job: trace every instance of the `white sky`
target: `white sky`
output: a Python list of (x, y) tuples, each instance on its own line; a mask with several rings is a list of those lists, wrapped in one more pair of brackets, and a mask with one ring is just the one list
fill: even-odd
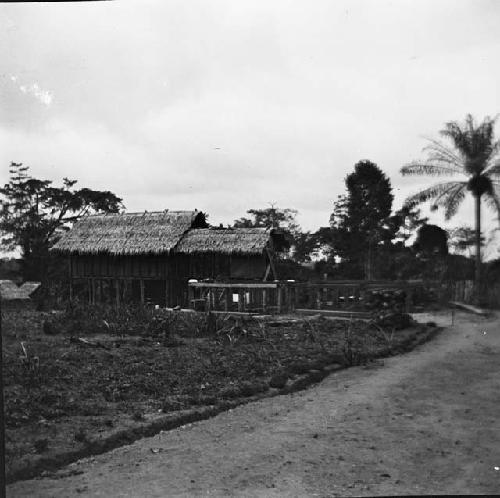
[[(90, 188), (111, 190), (123, 198), (128, 211), (195, 208), (208, 212), (212, 223), (228, 223), (245, 214), (246, 209), (264, 207), (270, 203), (300, 210), (299, 221), (309, 231), (327, 225), (333, 202), (344, 190), (344, 179), (359, 159), (371, 159), (390, 176), (396, 198), (393, 208), (399, 208), (405, 196), (436, 180), (424, 178), (401, 178), (399, 168), (405, 163), (420, 157), (425, 135), (435, 137), (447, 120), (463, 120), (467, 112), (479, 119), (500, 113), (500, 2), (494, 0), (300, 1), (285, 0), (135, 1), (117, 0), (113, 2), (4, 4), (0, 6), (0, 184), (6, 183), (11, 160), (29, 165), (34, 176), (59, 181), (67, 176)], [(446, 226), (442, 212), (431, 219), (444, 227), (474, 223), (470, 201)], [(484, 224), (490, 229), (498, 225), (492, 213), (484, 211)]]

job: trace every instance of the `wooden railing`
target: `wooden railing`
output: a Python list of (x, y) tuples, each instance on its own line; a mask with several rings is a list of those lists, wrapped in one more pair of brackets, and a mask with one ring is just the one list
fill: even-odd
[(189, 300), (191, 308), (207, 311), (282, 313), (294, 312), (295, 294), (295, 288), (291, 283), (285, 282), (262, 283), (212, 282), (208, 283), (202, 282), (189, 282)]
[(367, 296), (372, 291), (389, 290), (387, 291), (402, 290), (405, 294), (405, 307), (408, 312), (412, 306), (415, 287), (422, 286), (421, 282), (415, 281), (357, 281), (349, 280), (347, 281), (335, 281), (311, 283), (304, 284), (298, 293), (298, 301), (295, 307), (303, 307), (307, 309), (343, 310), (362, 311), (366, 311)]
[(189, 282), (189, 300), (191, 308), (208, 311), (282, 313), (292, 312), (296, 309), (338, 310), (353, 311), (366, 311), (367, 296), (371, 291), (382, 290), (404, 290), (405, 298), (404, 307), (407, 312), (412, 309), (416, 289), (423, 286), (421, 281), (365, 281), (341, 280), (310, 283), (301, 283), (286, 281), (263, 283), (223, 282)]

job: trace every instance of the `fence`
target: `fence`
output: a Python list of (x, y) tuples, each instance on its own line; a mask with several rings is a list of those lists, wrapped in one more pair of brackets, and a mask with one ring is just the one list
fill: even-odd
[[(463, 281), (447, 282), (445, 286), (447, 297), (450, 301), (457, 301), (469, 304), (476, 304), (476, 296), (474, 288), (474, 282), (471, 280), (461, 280)], [(500, 281), (493, 284), (484, 285), (481, 290), (479, 302), (482, 306), (490, 308), (500, 308)]]
[(292, 312), (296, 309), (344, 311), (366, 311), (367, 296), (370, 292), (382, 290), (392, 291), (399, 290), (404, 292), (404, 307), (406, 311), (411, 311), (419, 294), (423, 294), (423, 281), (371, 281), (347, 280), (345, 281), (329, 281), (313, 283), (300, 283), (287, 281), (270, 283), (194, 282), (189, 282), (189, 299), (190, 305), (193, 309), (209, 311), (283, 313)]
[(292, 283), (285, 282), (263, 283), (207, 283), (189, 282), (189, 298), (190, 306), (196, 310), (210, 311), (283, 313), (295, 311), (296, 289)]

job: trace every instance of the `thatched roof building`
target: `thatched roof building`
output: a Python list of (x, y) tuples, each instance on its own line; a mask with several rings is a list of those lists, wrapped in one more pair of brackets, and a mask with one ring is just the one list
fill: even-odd
[(272, 230), (264, 228), (236, 228), (231, 229), (200, 229), (188, 231), (181, 239), (175, 250), (177, 253), (186, 254), (218, 253), (228, 255), (251, 255), (262, 254), (269, 245), (270, 239), (273, 234)]
[(167, 210), (159, 212), (129, 213), (86, 216), (78, 221), (71, 230), (64, 235), (59, 242), (55, 244), (52, 250), (68, 254), (107, 254), (116, 256), (154, 254), (163, 254), (171, 252), (189, 229), (206, 226), (205, 215), (198, 211), (172, 211)]
[(169, 305), (186, 304), (189, 279), (210, 279), (226, 281), (277, 279), (273, 254), (287, 245), (283, 235), (274, 230), (262, 228), (207, 229), (205, 215), (198, 211), (167, 211), (146, 213), (112, 214), (86, 217), (77, 222), (71, 230), (64, 234), (52, 250), (68, 256), (72, 282), (85, 282), (87, 298), (92, 302), (99, 300), (101, 295), (109, 294), (108, 288), (115, 288), (117, 302), (131, 296), (135, 299)]

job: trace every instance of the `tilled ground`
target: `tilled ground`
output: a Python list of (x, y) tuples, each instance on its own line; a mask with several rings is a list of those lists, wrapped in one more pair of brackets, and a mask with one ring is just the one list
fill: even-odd
[[(100, 333), (81, 338), (78, 333), (50, 335), (43, 334), (41, 323), (45, 315), (34, 313), (13, 313), (4, 318), (4, 336), (7, 474), (10, 480), (29, 476), (74, 460), (78, 457), (104, 451), (102, 442), (114, 437), (112, 448), (146, 434), (138, 429), (164, 415), (196, 407), (220, 405), (236, 398), (242, 398), (265, 392), (271, 387), (281, 387), (303, 373), (313, 369), (321, 369), (333, 363), (363, 363), (371, 358), (396, 352), (414, 339), (418, 329), (391, 332), (369, 327), (363, 322), (320, 320), (290, 320), (281, 326), (267, 326), (249, 323), (236, 332), (207, 337), (179, 337), (175, 346), (163, 344), (158, 338), (147, 336), (122, 336)], [(136, 437), (128, 437), (135, 431)]]
[(70, 466), (51, 477), (17, 483), (9, 487), (9, 496), (315, 496), (439, 494), (497, 494), (500, 490), (500, 428), (498, 421), (500, 362), (500, 319), (485, 320), (457, 314), (455, 326), (441, 332), (436, 339), (421, 346), (410, 353), (338, 372), (306, 391), (262, 400), (221, 414), (211, 419), (140, 440), (133, 444)]

